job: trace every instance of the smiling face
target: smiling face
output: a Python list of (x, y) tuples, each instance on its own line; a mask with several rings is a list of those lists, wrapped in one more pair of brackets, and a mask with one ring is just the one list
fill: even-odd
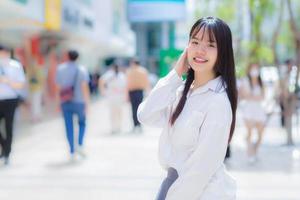
[(206, 27), (205, 29), (203, 26), (200, 30), (194, 33), (193, 34), (190, 39), (187, 52), (188, 62), (191, 67), (195, 72), (195, 73), (200, 72), (207, 74), (205, 73), (213, 73), (214, 71), (213, 69), (217, 59), (218, 54), (218, 50), (217, 45), (215, 38), (212, 34), (209, 34), (209, 32)]
[(251, 64), (249, 68), (249, 71), (248, 72), (251, 77), (258, 77), (259, 75), (259, 65), (257, 64)]

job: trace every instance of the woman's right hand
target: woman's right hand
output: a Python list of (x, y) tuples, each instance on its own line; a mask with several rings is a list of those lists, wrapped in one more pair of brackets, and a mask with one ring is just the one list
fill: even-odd
[(185, 48), (185, 50), (183, 52), (180, 56), (176, 63), (175, 67), (174, 67), (177, 73), (180, 77), (185, 73), (187, 73), (188, 69), (189, 69), (187, 59), (187, 48)]

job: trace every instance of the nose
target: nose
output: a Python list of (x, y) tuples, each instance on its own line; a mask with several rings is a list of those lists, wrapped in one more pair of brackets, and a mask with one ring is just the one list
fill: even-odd
[(201, 55), (205, 55), (207, 50), (207, 48), (205, 44), (203, 43), (199, 43), (197, 50)]

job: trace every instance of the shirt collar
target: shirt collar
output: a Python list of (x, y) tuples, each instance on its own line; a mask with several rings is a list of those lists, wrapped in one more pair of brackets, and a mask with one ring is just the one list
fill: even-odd
[(201, 94), (210, 90), (216, 93), (220, 93), (224, 91), (227, 87), (225, 82), (223, 81), (221, 76), (216, 77), (216, 78), (209, 81), (204, 85), (198, 88), (192, 92), (191, 96), (198, 94)]

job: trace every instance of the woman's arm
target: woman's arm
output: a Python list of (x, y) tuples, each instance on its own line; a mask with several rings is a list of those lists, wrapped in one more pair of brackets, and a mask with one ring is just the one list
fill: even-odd
[(183, 84), (181, 77), (188, 69), (187, 62), (187, 50), (186, 48), (179, 58), (173, 70), (165, 77), (159, 80), (158, 82), (144, 102), (139, 106), (138, 111), (138, 118), (140, 122), (148, 125), (161, 127), (168, 123), (170, 115), (170, 108), (176, 99), (176, 90)]
[(19, 90), (24, 88), (26, 79), (23, 68), (21, 64), (15, 61), (13, 61), (12, 64), (13, 65), (8, 67), (11, 67), (13, 71), (13, 76), (15, 77), (11, 77), (7, 75), (4, 75), (6, 74), (0, 76), (0, 83), (2, 83), (6, 84), (12, 88), (12, 89)]
[(2, 77), (0, 77), (0, 83), (3, 83), (9, 85), (11, 88), (16, 89), (22, 89), (24, 86), (24, 82), (16, 81), (10, 79), (4, 76)]
[(105, 96), (105, 89), (106, 91), (105, 84), (105, 80), (104, 82), (103, 78), (99, 78), (99, 82), (98, 80), (100, 93), (102, 96)]
[(168, 123), (169, 116), (170, 112), (169, 108), (173, 103), (176, 99), (176, 91), (178, 87), (182, 85), (181, 77), (179, 77), (175, 70), (172, 70), (167, 76), (159, 80), (155, 87), (153, 89), (145, 100), (140, 105), (138, 109), (138, 118), (141, 123), (153, 126), (157, 126), (160, 127)]
[(82, 81), (81, 85), (81, 89), (82, 91), (83, 97), (85, 104), (85, 112), (87, 113), (89, 109), (90, 97), (90, 92), (88, 84), (86, 81)]

